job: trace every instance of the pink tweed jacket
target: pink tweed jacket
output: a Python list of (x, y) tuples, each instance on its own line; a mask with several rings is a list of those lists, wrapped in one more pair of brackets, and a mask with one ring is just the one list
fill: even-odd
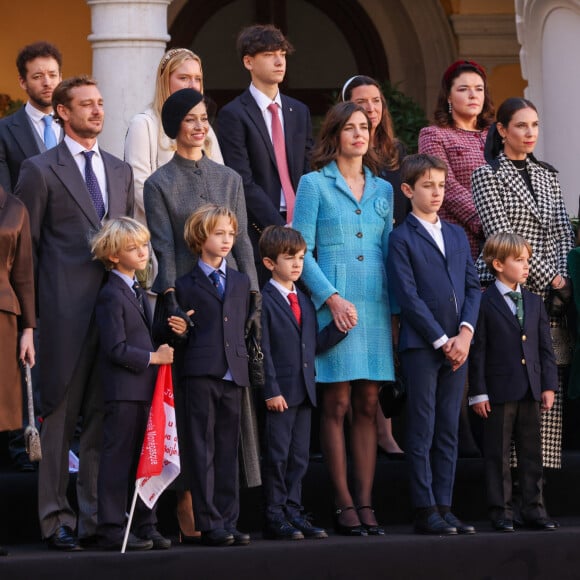
[(485, 164), (484, 153), (484, 147), (487, 135), (487, 129), (480, 131), (468, 131), (460, 129), (430, 126), (422, 129), (419, 136), (418, 148), (420, 153), (430, 154), (440, 158), (445, 161), (448, 167), (448, 173), (445, 190), (445, 199), (439, 213), (440, 218), (459, 225), (464, 229), (469, 240), (472, 256), (475, 261), (480, 253), (484, 240), (482, 225), (475, 207), (471, 190), (471, 175), (475, 169)]

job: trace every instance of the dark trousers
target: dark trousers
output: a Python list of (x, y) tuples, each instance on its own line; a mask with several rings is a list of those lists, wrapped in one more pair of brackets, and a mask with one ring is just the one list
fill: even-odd
[[(100, 460), (98, 480), (98, 521), (97, 534), (114, 542), (122, 541), (126, 523), (126, 514), (129, 510), (128, 498), (133, 496), (136, 472), (147, 424), (150, 406), (149, 402), (139, 401), (110, 401), (105, 403), (105, 412), (103, 424), (103, 446)], [(156, 526), (155, 510), (150, 510), (138, 497), (132, 527), (139, 536), (144, 535)]]
[(189, 460), (192, 498), (197, 527), (203, 532), (219, 529), (236, 528), (239, 514), (239, 489), (238, 454), (242, 389), (233, 382), (209, 377), (186, 377), (182, 383), (185, 390), (187, 448), (190, 453)]
[[(88, 333), (67, 391), (62, 400), (54, 410), (44, 418), (40, 431), (43, 460), (39, 463), (38, 482), (38, 506), (41, 531), (43, 538), (49, 538), (60, 526), (67, 525), (74, 530), (77, 526), (77, 517), (68, 500), (67, 491), (69, 480), (69, 450), (77, 427), (79, 415), (83, 417), (79, 449), (80, 463), (77, 478), (77, 497), (79, 512), (77, 533), (80, 538), (90, 537), (96, 533), (97, 521), (97, 482), (102, 442), (103, 400), (102, 391), (96, 367), (96, 354), (98, 350), (97, 326), (93, 325)], [(42, 369), (42, 374), (50, 373), (50, 369)]]
[(532, 521), (546, 516), (542, 493), (543, 481), (542, 455), (540, 428), (540, 408), (538, 402), (529, 397), (524, 400), (491, 405), (491, 412), (484, 422), (484, 447), (485, 469), (489, 513), (492, 520), (504, 519), (513, 520), (512, 489), (512, 480), (510, 464), (510, 452), (512, 437), (514, 441), (518, 462), (518, 470), (521, 493), (521, 514), (524, 521)]
[(267, 411), (265, 421), (263, 469), (262, 475), (264, 496), (266, 505), (266, 520), (271, 521), (278, 521), (282, 519), (292, 519), (302, 512), (303, 508), (301, 504), (302, 488), (302, 482), (308, 468), (311, 420), (311, 407), (308, 403), (290, 407), (282, 413)]
[(452, 502), (452, 495), (456, 468), (459, 416), (467, 368), (467, 363), (454, 372), (440, 349), (409, 349), (400, 353), (401, 370), (407, 387), (407, 398), (406, 411), (407, 422), (406, 453), (410, 470), (411, 497), (414, 507), (423, 508), (437, 505), (450, 506)]

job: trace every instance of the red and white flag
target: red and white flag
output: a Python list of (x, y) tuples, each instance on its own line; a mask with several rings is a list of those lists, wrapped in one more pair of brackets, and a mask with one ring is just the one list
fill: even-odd
[(180, 460), (175, 415), (171, 365), (161, 365), (159, 369), (144, 441), (137, 471), (136, 491), (147, 506), (152, 509), (161, 494), (180, 473)]

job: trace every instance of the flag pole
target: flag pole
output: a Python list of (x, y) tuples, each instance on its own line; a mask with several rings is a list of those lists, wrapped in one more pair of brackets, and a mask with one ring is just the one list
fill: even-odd
[(137, 498), (138, 494), (137, 486), (136, 484), (132, 502), (131, 508), (124, 536), (121, 552), (123, 554), (125, 553), (132, 522), (136, 505)]

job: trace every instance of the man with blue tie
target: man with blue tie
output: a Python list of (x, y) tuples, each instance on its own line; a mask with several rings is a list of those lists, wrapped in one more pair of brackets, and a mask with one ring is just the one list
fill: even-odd
[(13, 192), (17, 182), (21, 164), (26, 159), (56, 146), (62, 136), (62, 130), (58, 124), (53, 122), (52, 93), (61, 80), (62, 57), (57, 47), (47, 42), (36, 42), (24, 47), (19, 53), (16, 61), (20, 87), (27, 93), (28, 101), (20, 110), (0, 121), (0, 184), (7, 192)]
[[(62, 550), (79, 550), (79, 541), (88, 543), (95, 538), (97, 520), (97, 478), (102, 435), (103, 401), (96, 372), (97, 336), (94, 313), (97, 296), (105, 278), (104, 266), (92, 259), (89, 240), (100, 228), (103, 219), (132, 215), (134, 197), (132, 172), (129, 165), (102, 150), (96, 141), (104, 122), (103, 100), (95, 80), (82, 76), (64, 80), (54, 90), (53, 101), (55, 115), (66, 136), (56, 147), (23, 162), (15, 192), (27, 206), (30, 218), (37, 289), (38, 313), (42, 330), (39, 349), (40, 367), (43, 460), (39, 466), (38, 504), (41, 532), (51, 548)], [(78, 518), (67, 499), (69, 447), (80, 415), (82, 419), (79, 474), (77, 480)]]

